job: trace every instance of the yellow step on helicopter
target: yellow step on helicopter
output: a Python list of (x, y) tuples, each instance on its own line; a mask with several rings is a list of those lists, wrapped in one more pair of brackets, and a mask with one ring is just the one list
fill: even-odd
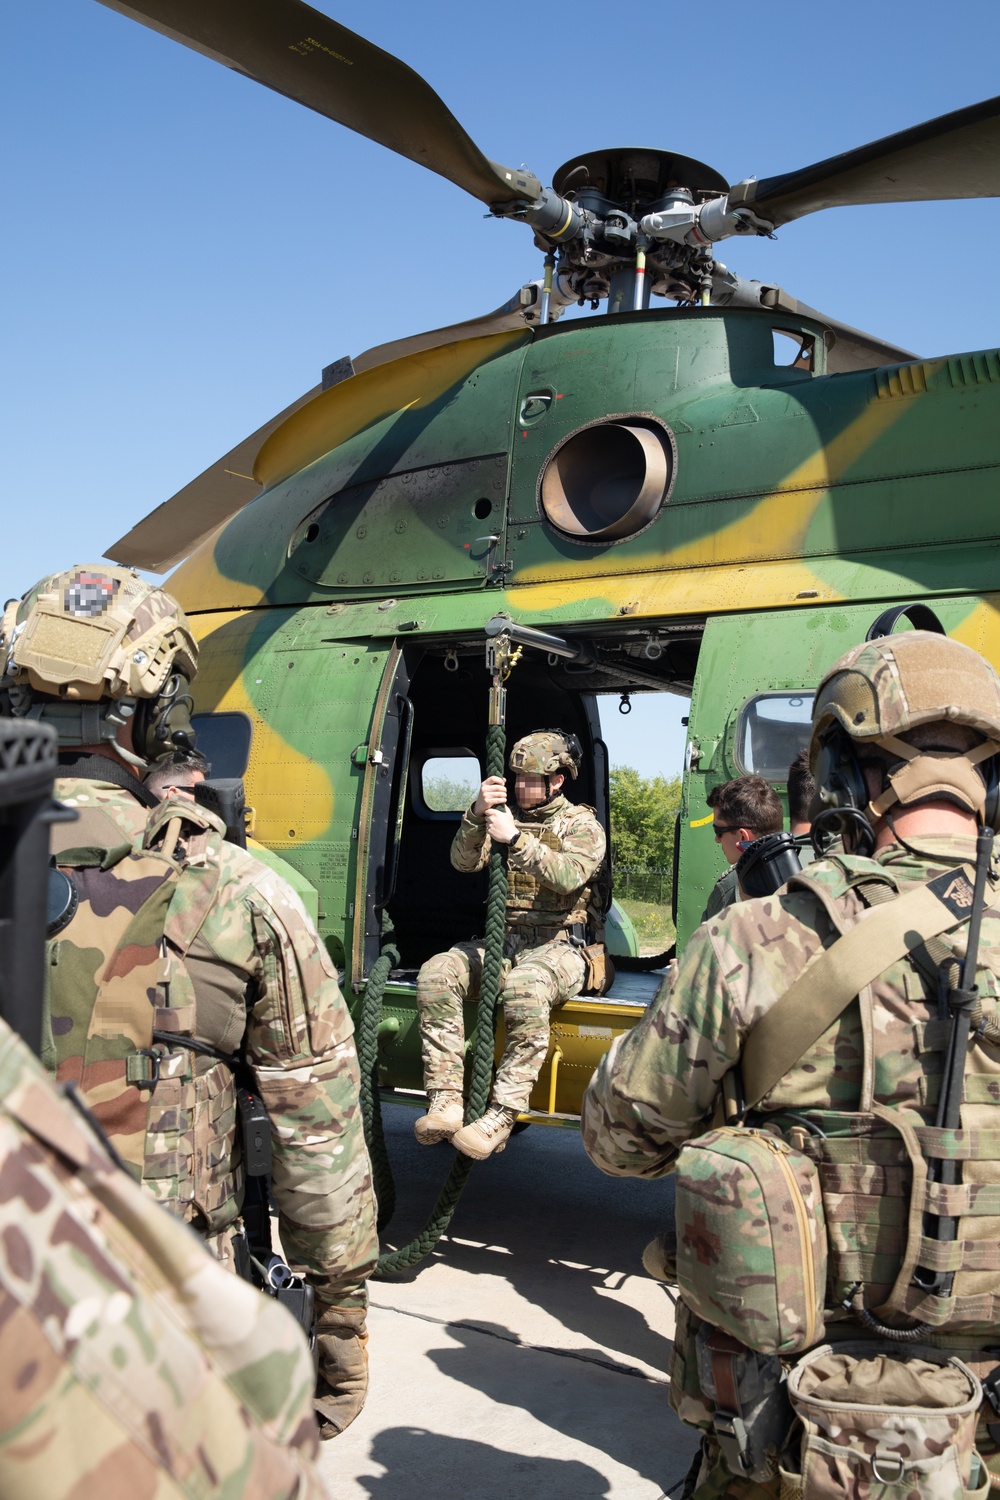
[[(383, 912), (391, 913), (400, 957), (386, 988), (379, 1057), (386, 1087), (420, 1090), (412, 980), (423, 958), (482, 927), (483, 883), (452, 871), (446, 856), (463, 801), (483, 773), (488, 682), (483, 659), (489, 621), (512, 622), (524, 652), (508, 683), (508, 736), (555, 723), (579, 735), (586, 765), (573, 791), (608, 821), (607, 765), (598, 696), (665, 691), (691, 699), (674, 877), (678, 941), (691, 933), (719, 864), (703, 800), (713, 784), (750, 769), (780, 784), (807, 731), (811, 686), (831, 661), (893, 608), (928, 600), (945, 629), (1000, 661), (995, 605), (1000, 353), (990, 350), (925, 360), (805, 306), (774, 284), (735, 276), (715, 255), (726, 238), (762, 240), (806, 215), (842, 205), (990, 197), (1000, 193), (1000, 99), (983, 102), (795, 171), (731, 183), (706, 163), (656, 147), (585, 151), (543, 179), (486, 158), (429, 85), (403, 63), (298, 0), (155, 0), (111, 6), (451, 180), (495, 216), (527, 225), (544, 270), (488, 316), (380, 346), (327, 367), (322, 381), (107, 549), (114, 560), (160, 571), (181, 562), (169, 584), (193, 618), (203, 649), (196, 694), (200, 740), (218, 775), (245, 775), (255, 838), (294, 867), (352, 995), (361, 994), (381, 949)], [(531, 1099), (536, 1115), (570, 1121), (598, 1055), (640, 1012), (645, 993), (573, 1001), (555, 1016), (551, 1054)], [(574, 302), (596, 315), (558, 321)]]

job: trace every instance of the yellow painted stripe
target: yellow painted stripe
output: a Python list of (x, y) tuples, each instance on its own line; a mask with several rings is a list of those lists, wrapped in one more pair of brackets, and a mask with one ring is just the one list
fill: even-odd
[[(236, 711), (248, 715), (253, 725), (250, 762), (246, 774), (246, 796), (255, 813), (255, 838), (272, 848), (289, 849), (324, 835), (333, 819), (334, 790), (326, 769), (293, 747), (263, 716), (252, 698), (245, 679), (261, 672), (257, 659), (247, 660), (249, 637), (258, 624), (256, 615), (216, 615), (191, 618), (191, 626), (203, 650), (202, 665), (193, 688), (196, 711)], [(211, 637), (216, 631), (225, 644), (213, 652)], [(263, 660), (271, 654), (265, 649)]]
[(429, 405), (487, 360), (529, 339), (525, 329), (458, 341), (421, 352), (369, 369), (324, 391), (295, 413), (265, 441), (254, 464), (254, 477), (267, 488), (301, 470), (376, 421), (411, 407)]
[[(633, 566), (676, 570), (708, 565), (725, 568), (729, 578), (731, 567), (749, 563), (755, 568), (777, 549), (798, 559), (804, 550), (807, 532), (819, 507), (829, 502), (828, 486), (835, 484), (888, 429), (905, 414), (912, 414), (913, 400), (896, 402), (872, 402), (828, 444), (821, 445), (779, 482), (770, 493), (751, 505), (734, 521), (682, 545), (629, 559)], [(561, 566), (546, 562), (517, 572), (517, 585), (561, 581), (560, 575), (580, 575), (580, 561), (574, 557)], [(663, 515), (669, 517), (669, 502)]]
[(709, 813), (709, 815), (700, 819), (693, 820), (689, 823), (689, 827), (693, 829), (705, 826), (712, 823), (714, 815), (714, 813)]

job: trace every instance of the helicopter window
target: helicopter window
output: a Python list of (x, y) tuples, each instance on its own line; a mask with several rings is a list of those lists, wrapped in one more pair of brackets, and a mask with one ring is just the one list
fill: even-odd
[(754, 772), (773, 782), (785, 784), (790, 763), (809, 742), (813, 694), (804, 691), (762, 694), (750, 700), (741, 710), (736, 733), (736, 760), (741, 772)]
[(815, 367), (815, 338), (810, 334), (781, 327), (773, 327), (772, 331), (774, 351), (774, 363), (778, 366), (797, 369), (812, 373)]
[(420, 764), (417, 775), (412, 778), (414, 810), (419, 816), (430, 819), (457, 819), (470, 805), (478, 791), (482, 778), (480, 762), (471, 750), (462, 748), (429, 750)]
[(248, 715), (238, 712), (197, 713), (192, 716), (192, 723), (196, 733), (197, 748), (211, 763), (213, 776), (223, 778), (242, 777), (247, 770), (252, 736), (252, 724)]
[(612, 542), (631, 537), (652, 523), (669, 496), (675, 472), (675, 447), (671, 431), (643, 413), (592, 423), (563, 439), (549, 455), (540, 474), (538, 497), (542, 513), (552, 526), (573, 540), (588, 542)]

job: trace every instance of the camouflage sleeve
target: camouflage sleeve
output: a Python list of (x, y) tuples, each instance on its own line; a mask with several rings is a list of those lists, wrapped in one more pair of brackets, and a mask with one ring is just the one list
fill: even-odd
[(485, 867), (489, 858), (491, 843), (485, 832), (485, 820), (474, 813), (471, 807), (464, 813), (451, 846), (450, 856), (452, 867), (463, 873), (477, 873)]
[(289, 1260), (306, 1268), (322, 1308), (333, 1305), (362, 1317), (367, 1303), (365, 1280), (374, 1267), (378, 1251), (370, 1164), (364, 1140), (359, 1097), (360, 1080), (352, 1024), (327, 951), (294, 891), (270, 870), (257, 879), (248, 899), (253, 915), (256, 943), (263, 960), (261, 991), (253, 1010), (248, 1031), (248, 1055), (272, 1123), (274, 1196), (278, 1207), (282, 1243)]
[(558, 850), (550, 848), (534, 835), (526, 832), (509, 853), (509, 863), (513, 868), (532, 875), (543, 886), (563, 894), (569, 894), (589, 883), (600, 869), (605, 853), (606, 841), (603, 829), (593, 815), (585, 815), (575, 819), (560, 835), (561, 846)]
[(4, 1399), (0, 1424), (0, 1491), (5, 1497), (166, 1496), (239, 1496), (243, 1500), (273, 1500), (278, 1494), (318, 1500), (327, 1494), (315, 1466), (318, 1440), (312, 1415), (313, 1363), (301, 1331), (283, 1308), (222, 1268), (188, 1228), (167, 1212), (106, 1154), (97, 1137), (62, 1097), (18, 1038), (0, 1020), (0, 1306), (0, 1366)]
[(609, 1175), (657, 1177), (671, 1171), (681, 1145), (710, 1121), (718, 1099), (722, 1077), (738, 1059), (744, 1030), (733, 1004), (725, 970), (706, 927), (692, 936), (678, 965), (635, 1027), (612, 1044), (589, 1084), (582, 1106), (581, 1129), (585, 1149), (593, 1162)]

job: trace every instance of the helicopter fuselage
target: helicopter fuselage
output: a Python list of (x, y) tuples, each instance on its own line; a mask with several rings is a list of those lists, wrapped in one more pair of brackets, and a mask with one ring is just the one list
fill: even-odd
[[(360, 988), (379, 950), (382, 909), (393, 915), (402, 959), (387, 1000), (383, 1058), (388, 1082), (420, 1088), (412, 986), (417, 965), (432, 952), (481, 928), (482, 885), (451, 870), (446, 856), (457, 814), (430, 806), (421, 788), (425, 768), (466, 756), (479, 776), (486, 723), (485, 623), (500, 611), (581, 646), (577, 662), (528, 651), (508, 682), (511, 735), (556, 722), (580, 735), (589, 759), (578, 793), (607, 819), (606, 765), (595, 698), (603, 692), (669, 691), (692, 697), (675, 881), (679, 940), (691, 933), (720, 862), (704, 813), (707, 790), (743, 770), (759, 769), (778, 784), (807, 732), (810, 687), (889, 603), (930, 600), (948, 630), (1000, 663), (996, 610), (1000, 354), (996, 350), (828, 375), (823, 325), (764, 311), (703, 308), (585, 319), (446, 345), (346, 378), (300, 409), (264, 443), (254, 472), (264, 491), (187, 560), (169, 581), (202, 641), (195, 707), (214, 721), (208, 735), (230, 774), (244, 769), (257, 838), (288, 860), (317, 891), (320, 928), (351, 989)], [(532, 1105), (571, 1115), (595, 1057), (639, 1011), (613, 1002), (579, 1001), (562, 1013)]]

